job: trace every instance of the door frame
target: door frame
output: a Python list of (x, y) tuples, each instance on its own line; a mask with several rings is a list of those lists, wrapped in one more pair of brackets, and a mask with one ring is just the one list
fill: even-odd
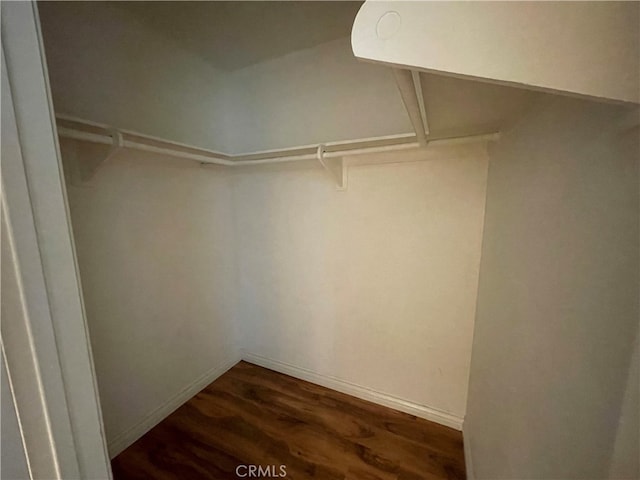
[(2, 162), (0, 166), (2, 209), (2, 292), (2, 314), (1, 333), (2, 347), (31, 478), (90, 479), (111, 479), (112, 475), (105, 439), (104, 428), (73, 238), (42, 37), (36, 2), (1, 2), (2, 52)]

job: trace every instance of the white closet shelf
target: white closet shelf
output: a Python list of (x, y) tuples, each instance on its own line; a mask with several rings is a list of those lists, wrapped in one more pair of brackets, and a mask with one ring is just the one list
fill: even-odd
[[(308, 145), (238, 154), (230, 154), (188, 145), (98, 123), (62, 114), (56, 114), (57, 130), (60, 137), (112, 146), (105, 156), (105, 160), (111, 157), (119, 148), (124, 148), (150, 152), (191, 160), (199, 163), (235, 167), (272, 164), (288, 162), (317, 160), (327, 171), (336, 182), (339, 189), (346, 188), (346, 165), (342, 160), (344, 156), (349, 156), (416, 149), (430, 146), (495, 141), (500, 137), (498, 132), (488, 134), (459, 137), (431, 139), (425, 134), (424, 140), (418, 141), (415, 133), (409, 133)], [(421, 121), (426, 125), (426, 119), (419, 115)]]

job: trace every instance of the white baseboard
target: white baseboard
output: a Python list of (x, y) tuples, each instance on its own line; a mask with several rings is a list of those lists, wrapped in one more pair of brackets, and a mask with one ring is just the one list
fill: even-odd
[(473, 468), (471, 450), (470, 440), (469, 436), (465, 433), (464, 423), (462, 428), (463, 434), (463, 438), (464, 454), (465, 460), (466, 476), (467, 480), (475, 480), (475, 476)]
[(365, 400), (426, 419), (458, 430), (462, 430), (463, 419), (455, 415), (433, 408), (406, 400), (337, 378), (319, 374), (310, 370), (247, 352), (243, 352), (242, 357), (245, 361), (303, 380), (341, 392)]
[(108, 442), (108, 450), (111, 459), (116, 456), (141, 437), (196, 394), (231, 368), (242, 359), (237, 355), (222, 364), (211, 369), (196, 379), (183, 389), (153, 410), (140, 421), (128, 429), (116, 436)]

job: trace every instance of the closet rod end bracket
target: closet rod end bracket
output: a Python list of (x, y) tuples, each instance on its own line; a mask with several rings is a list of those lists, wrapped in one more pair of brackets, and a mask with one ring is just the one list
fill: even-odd
[(121, 149), (124, 148), (124, 140), (123, 135), (120, 131), (116, 129), (111, 129), (110, 135), (112, 139), (112, 143), (110, 148), (103, 162), (109, 159), (116, 153)]
[(335, 181), (337, 190), (342, 191), (346, 190), (347, 168), (343, 157), (332, 158), (328, 158), (325, 156), (326, 150), (326, 146), (323, 144), (319, 144), (317, 148), (316, 156), (319, 162), (325, 170), (331, 177)]

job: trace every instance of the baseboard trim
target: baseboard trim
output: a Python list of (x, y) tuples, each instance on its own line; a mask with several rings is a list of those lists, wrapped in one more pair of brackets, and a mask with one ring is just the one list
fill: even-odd
[(423, 418), (462, 431), (463, 419), (455, 415), (430, 407), (399, 398), (385, 393), (331, 376), (322, 375), (305, 368), (298, 367), (290, 364), (247, 352), (242, 352), (242, 359), (250, 363), (257, 365), (303, 380), (341, 392), (346, 394)]
[(467, 480), (475, 480), (475, 475), (472, 462), (470, 439), (465, 430), (464, 423), (463, 424), (462, 432), (463, 434), (463, 443), (465, 462), (466, 476)]
[(141, 437), (192, 397), (235, 365), (242, 359), (237, 355), (222, 364), (211, 369), (196, 379), (183, 389), (153, 410), (140, 421), (128, 429), (116, 436), (108, 442), (108, 450), (111, 460)]

